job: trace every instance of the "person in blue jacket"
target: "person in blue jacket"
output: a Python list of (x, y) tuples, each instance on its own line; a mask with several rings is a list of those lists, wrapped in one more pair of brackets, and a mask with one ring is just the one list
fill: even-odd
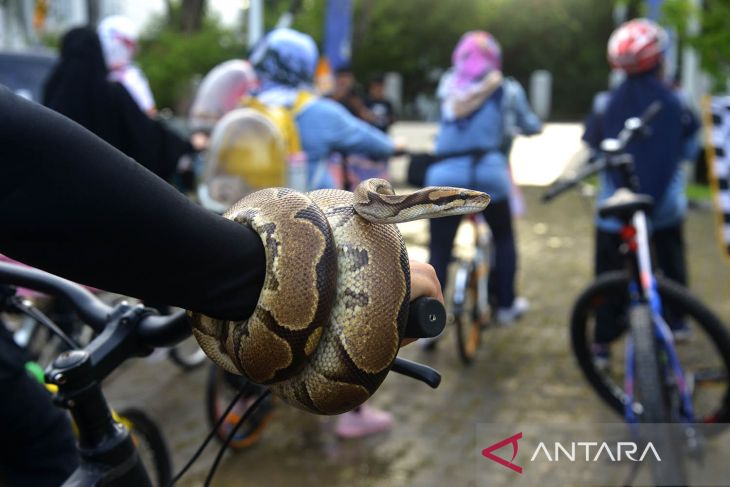
[[(515, 291), (515, 278), (517, 267), (517, 256), (510, 204), (511, 181), (505, 148), (509, 146), (508, 140), (513, 134), (506, 121), (512, 119), (524, 135), (531, 135), (541, 131), (541, 121), (531, 110), (520, 84), (513, 80), (508, 87), (501, 73), (501, 48), (493, 36), (483, 31), (470, 31), (462, 36), (452, 55), (453, 66), (440, 84), (439, 93), (442, 100), (442, 112), (436, 144), (436, 155), (439, 161), (430, 167), (426, 175), (425, 184), (473, 188), (488, 193), (492, 199), (484, 214), (494, 238), (494, 263), (490, 275), (490, 290), (496, 302), (495, 320), (503, 324), (510, 324), (528, 309), (528, 301), (523, 297), (517, 297)], [(453, 241), (460, 222), (459, 216), (430, 220), (430, 262), (443, 284), (446, 280), (446, 269), (452, 253)], [(505, 100), (508, 88), (511, 111), (508, 115)]]
[[(386, 159), (394, 152), (394, 144), (387, 135), (354, 116), (336, 101), (311, 94), (311, 97), (295, 116), (301, 144), (308, 160), (307, 185), (310, 189), (337, 188), (337, 183), (329, 167), (329, 157), (333, 152), (363, 154), (375, 159)], [(250, 60), (258, 75), (261, 88), (256, 98), (266, 105), (293, 107), (302, 91), (313, 92), (313, 79), (319, 52), (313, 39), (308, 35), (291, 29), (281, 28), (270, 32), (254, 50)], [(335, 430), (338, 436), (348, 438), (360, 437), (390, 429), (393, 423), (392, 414), (366, 405), (339, 416)]]
[[(363, 154), (374, 160), (387, 159), (394, 152), (394, 144), (387, 135), (354, 116), (336, 101), (314, 95), (296, 114), (295, 118), (302, 147), (308, 159), (308, 188), (313, 189), (336, 188), (337, 184), (328, 166), (328, 160), (333, 152)], [(254, 50), (250, 60), (259, 76), (261, 87), (257, 97), (265, 105), (292, 107), (302, 91), (314, 92), (313, 79), (318, 57), (317, 46), (310, 36), (291, 29), (281, 28), (270, 32)]]
[[(594, 150), (598, 150), (603, 139), (617, 136), (628, 118), (641, 115), (653, 102), (659, 101), (662, 107), (651, 123), (651, 133), (630, 143), (626, 152), (633, 156), (640, 193), (647, 194), (653, 198), (655, 205), (648, 215), (653, 247), (657, 266), (667, 277), (683, 285), (687, 283), (682, 226), (687, 207), (684, 175), (680, 163), (693, 151), (695, 134), (699, 127), (697, 118), (680, 99), (664, 77), (664, 55), (668, 45), (668, 34), (654, 22), (646, 19), (634, 19), (620, 26), (611, 36), (608, 43), (608, 59), (613, 68), (623, 71), (627, 77), (605, 96), (601, 106), (595, 106), (587, 120), (583, 140)], [(596, 216), (596, 239), (595, 272), (599, 274), (623, 268), (623, 261), (619, 251), (621, 222), (612, 218), (601, 218)], [(610, 315), (598, 314), (594, 352), (598, 361), (602, 361), (608, 357), (608, 344), (623, 331), (619, 327), (613, 326), (610, 309), (604, 309)], [(611, 196), (620, 184), (619, 175), (616, 171), (602, 173), (597, 198), (599, 203)], [(681, 318), (670, 323), (677, 337), (683, 334)]]

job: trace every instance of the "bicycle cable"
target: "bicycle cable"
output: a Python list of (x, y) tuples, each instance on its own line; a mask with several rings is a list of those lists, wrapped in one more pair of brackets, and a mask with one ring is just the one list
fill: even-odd
[(48, 329), (60, 339), (62, 340), (67, 347), (72, 350), (82, 349), (81, 345), (69, 336), (43, 312), (34, 306), (26, 303), (24, 299), (16, 296), (16, 297), (11, 298), (11, 302), (20, 312), (33, 319)]
[(176, 475), (172, 479), (168, 487), (171, 487), (177, 483), (180, 479), (189, 469), (200, 456), (220, 428), (230, 412), (241, 398), (250, 384), (248, 381), (238, 391), (209, 433), (205, 439), (188, 461)]
[(266, 399), (271, 393), (270, 389), (266, 389), (255, 401), (247, 410), (243, 416), (239, 420), (233, 429), (231, 430), (224, 443), (221, 447), (210, 469), (207, 477), (204, 483), (204, 487), (209, 487), (212, 481), (214, 475), (224, 454), (233, 438), (240, 427), (258, 407), (264, 399)]

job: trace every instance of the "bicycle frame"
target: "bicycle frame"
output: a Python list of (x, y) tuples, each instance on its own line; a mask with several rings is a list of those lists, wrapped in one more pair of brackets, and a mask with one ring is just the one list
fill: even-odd
[[(679, 419), (685, 423), (693, 423), (695, 419), (691, 397), (676, 350), (671, 329), (662, 316), (663, 308), (652, 266), (649, 239), (649, 232), (645, 212), (638, 211), (633, 214), (630, 223), (625, 224), (621, 231), (621, 235), (626, 253), (630, 278), (629, 286), (630, 306), (648, 304), (652, 313), (655, 336), (662, 351), (666, 354), (667, 362), (665, 369), (667, 377), (671, 376), (678, 391), (680, 400)], [(632, 424), (638, 423), (638, 419), (633, 407), (634, 398), (635, 354), (633, 339), (630, 334), (626, 343), (624, 388), (626, 396), (625, 411), (625, 419)]]
[(488, 260), (492, 257), (488, 255), (490, 238), (487, 223), (482, 212), (465, 216), (472, 226), (475, 238), (475, 253), (468, 265), (460, 265), (455, 275), (453, 300), (454, 314), (458, 315), (463, 312), (463, 306), (466, 299), (467, 288), (470, 274), (476, 272), (477, 292), (477, 308), (479, 316), (475, 317), (485, 322), (488, 311), (488, 286), (486, 276), (488, 269)]

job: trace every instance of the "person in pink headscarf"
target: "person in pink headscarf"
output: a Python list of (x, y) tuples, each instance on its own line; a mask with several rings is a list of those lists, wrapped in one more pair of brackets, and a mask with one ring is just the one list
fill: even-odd
[[(492, 35), (483, 31), (471, 31), (464, 34), (453, 51), (451, 68), (443, 77), (437, 93), (441, 101), (441, 117), (436, 146), (437, 162), (429, 167), (426, 177), (426, 185), (472, 188), (489, 193), (493, 199), (484, 214), (494, 237), (494, 265), (490, 274), (490, 295), (495, 301), (495, 317), (498, 322), (508, 324), (521, 316), (528, 308), (527, 300), (515, 294), (515, 278), (517, 266), (517, 255), (512, 224), (511, 192), (513, 187), (508, 163), (508, 154), (512, 139), (517, 132), (527, 135), (538, 133), (541, 129), (541, 122), (528, 105), (524, 91), (517, 81), (502, 76), (502, 54), (500, 45)], [(431, 235), (430, 260), (443, 284), (446, 280), (446, 269), (451, 256), (453, 242), (461, 217), (448, 217), (430, 221)]]

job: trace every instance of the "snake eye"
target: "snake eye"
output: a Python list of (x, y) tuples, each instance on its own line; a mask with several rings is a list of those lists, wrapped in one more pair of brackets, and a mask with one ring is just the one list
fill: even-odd
[(466, 192), (462, 191), (459, 195), (460, 198), (465, 199), (468, 197), (468, 196)]

